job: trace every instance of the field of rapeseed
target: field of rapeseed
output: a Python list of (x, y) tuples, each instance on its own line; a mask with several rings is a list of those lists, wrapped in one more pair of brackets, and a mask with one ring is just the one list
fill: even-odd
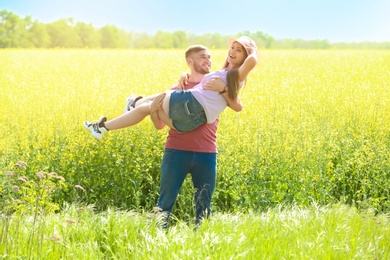
[[(221, 116), (218, 134), (218, 179), (212, 207), (217, 211), (230, 212), (261, 211), (279, 205), (310, 205), (314, 202), (323, 205), (340, 202), (354, 205), (360, 208), (372, 208), (380, 212), (389, 210), (390, 164), (390, 53), (386, 51), (319, 51), (279, 50), (275, 51), (260, 51), (260, 63), (250, 76), (241, 96), (245, 109), (237, 114), (227, 108)], [(134, 93), (145, 95), (164, 91), (176, 83), (181, 72), (187, 71), (183, 50), (1, 50), (0, 54), (0, 189), (3, 194), (0, 203), (3, 208), (22, 211), (28, 202), (14, 186), (22, 187), (24, 194), (47, 201), (41, 205), (54, 211), (65, 202), (93, 204), (100, 210), (112, 207), (150, 211), (157, 201), (160, 164), (167, 130), (155, 131), (149, 119), (134, 127), (110, 133), (102, 142), (97, 142), (81, 127), (85, 119), (97, 119), (101, 114), (111, 118), (122, 113), (127, 95)], [(187, 210), (192, 204), (192, 189), (190, 181), (186, 181), (174, 213), (182, 217), (193, 214)], [(213, 50), (213, 69), (219, 69), (227, 52), (223, 50)], [(51, 182), (39, 185), (42, 174), (55, 177)], [(51, 193), (43, 198), (38, 194), (32, 194), (35, 186), (31, 183), (37, 183), (39, 192)]]

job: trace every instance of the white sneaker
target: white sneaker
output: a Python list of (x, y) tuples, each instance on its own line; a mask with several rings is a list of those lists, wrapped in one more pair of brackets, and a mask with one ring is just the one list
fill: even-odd
[(126, 106), (124, 110), (124, 114), (125, 113), (129, 111), (134, 108), (135, 108), (135, 105), (136, 101), (137, 101), (142, 98), (142, 96), (138, 96), (135, 94), (133, 94), (129, 96), (126, 100)]
[(99, 120), (95, 123), (91, 123), (87, 121), (83, 122), (85, 123), (83, 124), (86, 129), (92, 133), (93, 137), (100, 141), (101, 141), (103, 136), (108, 130), (104, 127), (99, 127), (99, 124), (102, 122), (106, 122), (107, 120), (108, 119), (104, 116), (103, 116), (99, 118)]

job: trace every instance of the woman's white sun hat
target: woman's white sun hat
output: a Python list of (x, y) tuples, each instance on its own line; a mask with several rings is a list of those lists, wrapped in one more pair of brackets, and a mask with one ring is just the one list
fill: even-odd
[(231, 37), (228, 41), (229, 47), (232, 46), (233, 43), (236, 42), (240, 43), (245, 49), (248, 55), (252, 54), (253, 52), (257, 52), (257, 46), (256, 44), (250, 37), (246, 36), (242, 36), (236, 39), (232, 38)]

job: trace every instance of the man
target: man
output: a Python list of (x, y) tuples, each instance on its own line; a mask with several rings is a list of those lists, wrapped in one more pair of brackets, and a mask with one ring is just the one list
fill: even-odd
[[(192, 180), (195, 190), (196, 225), (204, 218), (208, 217), (211, 212), (211, 198), (214, 191), (216, 180), (216, 155), (217, 151), (216, 142), (216, 132), (218, 125), (218, 118), (213, 124), (204, 124), (193, 131), (181, 134), (174, 130), (170, 129), (165, 146), (163, 159), (161, 167), (160, 192), (157, 204), (158, 209), (165, 215), (162, 226), (166, 229), (168, 226), (169, 216), (171, 212), (185, 178), (189, 172), (192, 176)], [(187, 63), (191, 72), (185, 89), (191, 88), (198, 84), (210, 70), (211, 66), (211, 56), (209, 51), (205, 46), (196, 45), (188, 48), (185, 55)], [(154, 110), (151, 114), (151, 119), (157, 127), (160, 121), (158, 117), (158, 110)], [(159, 100), (157, 97), (150, 107), (159, 107)], [(160, 128), (164, 125), (160, 124)]]
[[(216, 180), (216, 167), (217, 163), (216, 158), (217, 149), (216, 142), (216, 134), (219, 118), (211, 124), (205, 124), (190, 132), (182, 134), (174, 130), (170, 129), (165, 146), (163, 159), (161, 167), (160, 192), (156, 209), (161, 213), (162, 219), (162, 227), (168, 229), (169, 216), (175, 203), (181, 187), (188, 173), (191, 173), (193, 185), (196, 191), (194, 196), (196, 211), (196, 216), (195, 225), (199, 224), (201, 220), (208, 217), (211, 213), (211, 199), (215, 188)], [(196, 85), (210, 72), (211, 64), (211, 57), (210, 52), (205, 46), (199, 45), (195, 45), (188, 48), (185, 54), (186, 60), (191, 72), (184, 89), (190, 89)], [(164, 94), (158, 95), (150, 105), (150, 116), (156, 128), (161, 130), (165, 125), (160, 120), (158, 114)], [(223, 84), (223, 81), (215, 81), (215, 84)]]

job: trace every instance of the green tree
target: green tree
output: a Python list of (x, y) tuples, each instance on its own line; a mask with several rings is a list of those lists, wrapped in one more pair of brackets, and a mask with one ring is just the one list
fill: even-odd
[(0, 48), (11, 48), (28, 47), (32, 47), (32, 43), (28, 39), (28, 32), (26, 28), (26, 20), (27, 22), (31, 19), (28, 16), (25, 21), (18, 16), (10, 12), (4, 10), (0, 12)]
[(259, 43), (260, 45), (261, 46), (265, 48), (272, 48), (273, 45), (275, 40), (274, 39), (273, 37), (263, 32), (256, 32), (254, 35), (250, 35), (253, 37), (254, 41)]
[(188, 46), (188, 44), (187, 35), (185, 31), (176, 31), (172, 34), (173, 42), (173, 48), (187, 48)]
[(80, 39), (81, 43), (81, 47), (88, 48), (97, 48), (101, 47), (100, 42), (101, 44), (101, 36), (98, 31), (91, 25), (93, 24), (87, 24), (80, 22), (78, 22), (75, 26), (74, 30), (75, 29)]
[(138, 33), (133, 36), (133, 44), (134, 48), (156, 48), (155, 42), (153, 38), (146, 33)]
[(158, 48), (173, 48), (173, 40), (172, 36), (169, 32), (159, 31), (161, 30), (157, 31), (154, 37), (155, 45)]
[[(213, 40), (213, 34), (206, 34), (199, 36), (195, 36), (191, 37), (191, 44), (202, 44), (210, 48), (214, 48), (216, 47)], [(225, 45), (226, 47), (226, 42)]]
[(62, 19), (52, 23), (44, 24), (37, 21), (33, 21), (31, 16), (27, 16), (22, 18), (15, 14), (3, 9), (0, 13), (0, 48), (113, 48), (185, 48), (192, 44), (202, 44), (212, 49), (217, 48), (226, 48), (226, 43), (229, 37), (238, 37), (244, 35), (251, 37), (256, 43), (259, 48), (274, 49), (289, 49), (293, 48), (306, 49), (321, 49), (336, 48), (343, 49), (347, 48), (360, 49), (390, 49), (390, 42), (367, 42), (331, 43), (327, 40), (317, 40), (285, 39), (277, 40), (265, 33), (260, 31), (253, 33), (249, 31), (243, 31), (235, 35), (224, 36), (218, 33), (209, 33), (201, 35), (190, 34), (183, 31), (176, 31), (172, 33), (159, 30), (155, 35), (150, 35), (146, 33), (129, 33), (120, 29), (113, 25), (106, 25), (99, 29), (94, 28), (92, 24), (88, 24), (81, 22), (75, 24), (72, 18)]
[(116, 26), (112, 25), (105, 25), (99, 30), (101, 39), (100, 41), (102, 49), (103, 48), (126, 48), (130, 45), (129, 44), (125, 31), (119, 30)]
[(62, 19), (47, 25), (47, 31), (51, 38), (51, 43), (49, 47), (55, 48), (59, 47), (68, 48), (78, 48), (82, 47), (82, 43), (80, 37), (77, 32), (74, 28), (74, 22), (72, 18)]
[(32, 22), (31, 27), (29, 30), (30, 38), (30, 40), (34, 46), (34, 47), (39, 48), (46, 48), (50, 46), (51, 40), (50, 36), (48, 33), (45, 25), (37, 21), (33, 21), (35, 22)]

